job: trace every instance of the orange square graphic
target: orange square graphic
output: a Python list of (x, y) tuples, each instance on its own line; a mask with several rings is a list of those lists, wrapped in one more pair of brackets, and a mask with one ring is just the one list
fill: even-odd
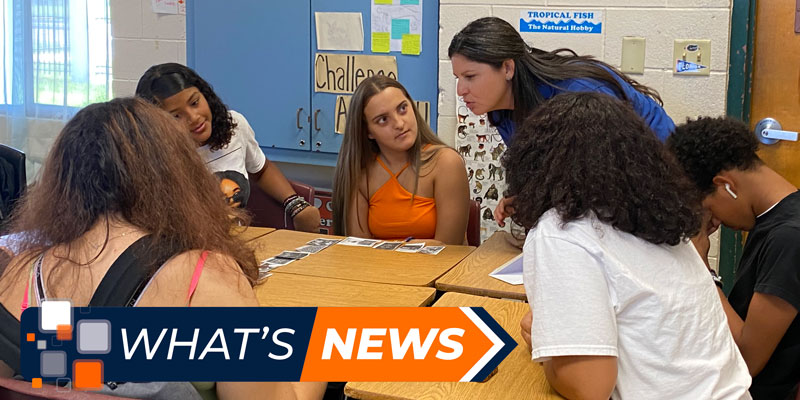
[(94, 390), (101, 389), (103, 384), (103, 364), (101, 360), (75, 360), (73, 363), (73, 388), (79, 390)]
[(32, 388), (42, 388), (42, 379), (40, 378), (33, 378), (32, 381)]
[(33, 333), (27, 333), (26, 338), (27, 341), (30, 342), (34, 342), (35, 340), (35, 334)]
[(57, 325), (56, 334), (57, 341), (58, 340), (64, 341), (68, 341), (72, 340), (72, 326), (70, 325)]

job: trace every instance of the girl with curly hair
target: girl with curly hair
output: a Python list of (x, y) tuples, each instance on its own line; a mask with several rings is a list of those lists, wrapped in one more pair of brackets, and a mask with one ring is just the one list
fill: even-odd
[(448, 244), (461, 244), (465, 242), (469, 203), (469, 188), (463, 159), (455, 150), (446, 146), (433, 132), (417, 111), (415, 104), (404, 87), (395, 80), (379, 74), (362, 81), (352, 96), (334, 178), (333, 203), (334, 234), (383, 239), (402, 239), (411, 237), (429, 242), (433, 240)]
[(730, 333), (714, 283), (697, 251), (688, 240), (699, 231), (701, 208), (695, 192), (665, 148), (629, 104), (601, 93), (571, 93), (560, 95), (541, 105), (521, 126), (503, 159), (508, 181), (507, 195), (516, 196), (514, 221), (529, 229), (523, 255), (524, 284), (532, 312), (522, 323), (534, 360), (543, 362), (548, 382), (566, 398), (659, 399), (749, 399), (750, 375)]
[[(675, 129), (674, 123), (662, 108), (662, 100), (655, 90), (637, 82), (608, 64), (589, 56), (579, 56), (572, 50), (564, 48), (548, 51), (529, 46), (514, 27), (506, 21), (496, 17), (484, 17), (471, 22), (452, 38), (448, 51), (452, 64), (453, 74), (458, 78), (457, 94), (462, 97), (471, 111), (478, 115), (488, 113), (489, 121), (497, 128), (506, 144), (511, 142), (519, 125), (546, 100), (565, 92), (591, 92), (604, 93), (629, 102), (662, 141)], [(502, 198), (495, 210), (495, 218), (502, 227), (505, 219), (510, 215), (512, 199)]]
[(255, 139), (255, 133), (243, 115), (228, 108), (216, 94), (210, 85), (193, 70), (176, 62), (151, 66), (139, 80), (135, 94), (157, 105), (171, 114), (187, 128), (191, 137), (198, 145), (197, 151), (212, 172), (231, 170), (242, 175), (240, 179), (244, 182), (241, 207), (245, 207), (250, 191), (248, 172), (265, 193), (283, 205), (288, 216), (292, 217), (296, 229), (317, 233), (320, 221), (319, 211), (297, 195), (288, 181), (277, 167), (268, 160)]

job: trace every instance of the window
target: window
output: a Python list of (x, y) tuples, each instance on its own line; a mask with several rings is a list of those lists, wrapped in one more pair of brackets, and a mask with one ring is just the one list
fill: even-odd
[(69, 107), (68, 114), (74, 114), (80, 107), (110, 98), (111, 80), (111, 48), (108, 0), (3, 0), (3, 72), (1, 104), (25, 105), (26, 116), (48, 117), (48, 114), (59, 113), (58, 107)]

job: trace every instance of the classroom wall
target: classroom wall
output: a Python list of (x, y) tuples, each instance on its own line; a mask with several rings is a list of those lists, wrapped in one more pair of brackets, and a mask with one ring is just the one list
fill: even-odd
[[(701, 115), (721, 115), (725, 113), (727, 85), (731, 0), (440, 0), (439, 77), (440, 94), (438, 124), (440, 137), (452, 145), (455, 141), (456, 124), (455, 107), (455, 81), (447, 54), (447, 49), (453, 36), (472, 20), (486, 16), (500, 17), (517, 27), (522, 10), (570, 10), (603, 11), (602, 34), (522, 33), (525, 40), (534, 47), (549, 50), (562, 47), (571, 48), (579, 54), (592, 55), (618, 68), (621, 61), (622, 37), (627, 36), (643, 36), (646, 41), (645, 71), (643, 75), (630, 75), (634, 79), (655, 89), (660, 93), (666, 110), (676, 123)], [(711, 39), (711, 76), (674, 76), (673, 43), (674, 39)], [(712, 237), (710, 261), (716, 268), (719, 251), (718, 233)]]
[[(658, 90), (665, 103), (665, 109), (677, 123), (691, 116), (725, 114), (731, 4), (730, 0), (447, 0), (440, 0), (439, 81), (440, 90), (438, 123), (440, 136), (448, 143), (453, 144), (456, 124), (455, 109), (455, 82), (447, 55), (447, 47), (453, 35), (470, 21), (483, 16), (499, 16), (517, 26), (521, 10), (536, 9), (600, 10), (604, 13), (603, 34), (545, 34), (523, 33), (524, 37), (534, 46), (545, 49), (564, 47), (572, 48), (580, 54), (591, 54), (615, 66), (620, 66), (622, 36), (641, 36), (646, 38), (645, 75), (631, 75), (637, 80)], [(111, 11), (113, 54), (113, 95), (118, 96), (133, 95), (138, 77), (151, 65), (170, 61), (186, 63), (186, 16), (154, 14), (150, 7), (150, 0), (110, 0)], [(712, 39), (711, 75), (707, 77), (674, 76), (671, 71), (673, 39)], [(329, 189), (333, 168), (285, 164), (279, 164), (286, 176)], [(712, 265), (717, 265), (719, 243), (716, 234), (712, 239), (711, 257)]]

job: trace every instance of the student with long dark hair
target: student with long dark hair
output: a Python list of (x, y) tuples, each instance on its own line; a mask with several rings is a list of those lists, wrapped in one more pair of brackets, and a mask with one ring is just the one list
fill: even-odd
[(433, 132), (417, 111), (415, 104), (404, 87), (395, 80), (379, 74), (363, 80), (352, 96), (348, 113), (344, 137), (339, 154), (334, 180), (333, 201), (334, 234), (384, 239), (404, 239), (408, 237), (451, 244), (464, 244), (469, 208), (469, 189), (463, 160), (455, 150), (446, 146)]
[[(497, 17), (484, 17), (471, 22), (452, 38), (448, 51), (452, 63), (453, 73), (458, 79), (457, 94), (462, 97), (471, 111), (478, 115), (487, 114), (491, 123), (496, 126), (506, 144), (511, 143), (517, 127), (546, 100), (565, 92), (595, 92), (607, 94), (628, 102), (662, 141), (674, 130), (674, 124), (662, 107), (662, 100), (656, 91), (635, 81), (608, 64), (589, 56), (579, 56), (574, 51), (564, 48), (548, 51), (529, 46), (511, 24)], [(502, 227), (508, 214), (505, 208), (511, 206), (511, 199), (502, 198), (495, 211), (495, 218)]]
[[(666, 143), (704, 198), (702, 203), (710, 213), (709, 231), (713, 231), (721, 223), (731, 228), (749, 231), (736, 274), (735, 281), (727, 300), (720, 289), (720, 294), (730, 328), (753, 378), (751, 393), (755, 399), (794, 399), (800, 380), (800, 281), (800, 193), (794, 185), (764, 163), (757, 154), (759, 143), (746, 124), (735, 119), (702, 117), (679, 126)], [(697, 247), (703, 257), (707, 257), (709, 241), (704, 231), (697, 241)]]
[(749, 399), (750, 376), (728, 328), (713, 280), (689, 239), (699, 231), (701, 210), (699, 198), (663, 145), (628, 103), (599, 93), (567, 93), (545, 102), (522, 124), (502, 161), (507, 170), (508, 193), (516, 197), (514, 221), (530, 230), (524, 245), (524, 283), (532, 313), (531, 327), (522, 324), (532, 345), (532, 358), (542, 363), (549, 383), (566, 398), (621, 399)]
[(296, 229), (317, 233), (320, 221), (319, 211), (297, 195), (288, 181), (277, 167), (267, 159), (256, 140), (254, 131), (242, 114), (228, 109), (209, 84), (192, 69), (178, 63), (168, 63), (151, 66), (139, 80), (135, 95), (142, 97), (170, 113), (187, 128), (191, 137), (198, 145), (198, 150), (211, 172), (232, 171), (241, 175), (237, 181), (242, 181), (239, 206), (245, 206), (250, 194), (249, 174), (263, 191), (278, 202), (284, 204), (286, 216), (292, 218)]
[[(20, 341), (18, 320), (26, 307), (36, 307), (46, 299), (69, 299), (75, 307), (94, 305), (98, 298), (107, 299), (101, 304), (170, 307), (259, 306), (252, 287), (258, 275), (255, 256), (241, 241), (229, 234), (231, 214), (242, 217), (239, 210), (231, 210), (218, 192), (218, 181), (206, 168), (187, 135), (177, 134), (183, 127), (167, 114), (141, 99), (127, 98), (88, 106), (76, 114), (61, 131), (44, 163), (39, 181), (26, 193), (13, 217), (10, 231), (17, 234), (13, 247), (14, 256), (0, 278), (0, 373), (5, 378), (19, 371), (19, 349), (9, 348)], [(238, 382), (218, 382), (214, 390), (220, 399), (259, 398), (320, 398), (325, 387), (322, 383), (305, 384)], [(201, 399), (198, 392), (188, 381), (149, 384), (123, 383), (113, 387), (104, 385), (103, 392), (125, 397)], [(121, 271), (136, 272), (130, 276), (141, 277), (143, 290), (127, 292), (105, 280), (107, 276), (120, 276)]]

